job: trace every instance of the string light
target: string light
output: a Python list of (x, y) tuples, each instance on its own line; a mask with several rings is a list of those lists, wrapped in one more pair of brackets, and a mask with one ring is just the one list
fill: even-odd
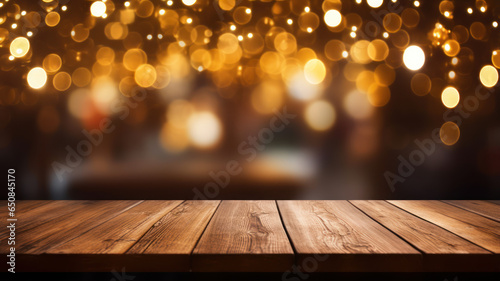
[[(311, 105), (331, 83), (344, 78), (348, 81), (346, 93), (356, 92), (363, 94), (365, 104), (372, 107), (386, 105), (391, 97), (391, 86), (398, 70), (403, 68), (420, 73), (412, 73), (411, 88), (415, 94), (423, 96), (431, 92), (436, 96), (434, 81), (457, 82), (456, 88), (449, 86), (441, 94), (443, 104), (451, 108), (459, 101), (460, 79), (475, 75), (485, 87), (494, 87), (498, 80), (499, 58), (496, 45), (489, 46), (492, 51), (491, 60), (481, 62), (479, 57), (474, 57), (474, 63), (482, 63), (482, 70), (471, 68), (464, 71), (462, 66), (469, 66), (472, 60), (466, 55), (475, 45), (463, 45), (474, 40), (486, 42), (498, 27), (498, 19), (489, 13), (481, 15), (482, 19), (465, 20), (455, 16), (453, 8), (435, 5), (442, 18), (430, 19), (431, 29), (415, 31), (423, 17), (423, 9), (431, 9), (433, 4), (425, 5), (420, 9), (420, 1), (410, 1), (411, 6), (401, 12), (385, 15), (376, 35), (365, 35), (367, 21), (357, 9), (378, 10), (387, 0), (354, 0), (359, 5), (335, 5), (336, 1), (285, 6), (286, 2), (276, 2), (266, 11), (267, 2), (251, 1), (240, 6), (236, 1), (216, 1), (218, 14), (216, 20), (210, 21), (205, 2), (195, 0), (167, 1), (157, 4), (149, 0), (124, 2), (122, 6), (108, 0), (93, 1), (87, 6), (83, 21), (73, 23), (68, 27), (64, 18), (79, 10), (78, 5), (63, 17), (69, 6), (52, 7), (43, 20), (45, 26), (29, 20), (33, 13), (19, 8), (10, 15), (0, 18), (0, 24), (6, 24), (0, 32), (0, 45), (10, 49), (3, 59), (21, 70), (31, 89), (69, 89), (68, 84), (78, 87), (91, 87), (98, 78), (109, 77), (106, 85), (127, 96), (133, 86), (162, 89), (172, 81), (180, 81), (193, 73), (202, 72), (223, 92), (236, 84), (255, 87), (268, 80), (280, 80), (279, 86), (267, 86), (274, 96), (253, 98), (254, 103), (262, 107), (286, 98), (285, 91), (304, 102), (304, 107), (319, 108)], [(44, 61), (47, 55), (40, 56), (47, 43), (34, 40), (44, 28), (50, 28), (65, 46), (88, 45), (90, 49), (71, 47), (62, 54), (54, 54), (62, 61), (57, 70), (44, 63), (43, 67), (34, 67), (34, 63)], [(496, 11), (497, 7), (489, 6), (483, 1), (477, 1), (476, 6), (464, 8), (467, 14), (473, 14), (475, 9), (483, 13)], [(319, 131), (315, 113), (310, 108), (308, 126)], [(443, 69), (439, 75), (432, 76), (421, 71), (427, 60), (426, 69)], [(442, 52), (446, 58), (431, 60), (425, 56)], [(15, 37), (13, 29), (17, 29), (27, 37)], [(418, 31), (429, 36), (423, 39), (417, 35)], [(323, 103), (324, 112), (333, 112)], [(104, 40), (94, 34), (104, 34)]]

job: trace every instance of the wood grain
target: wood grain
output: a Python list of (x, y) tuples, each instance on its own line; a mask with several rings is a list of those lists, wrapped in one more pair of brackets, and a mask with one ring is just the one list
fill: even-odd
[(293, 264), (293, 251), (281, 222), (275, 201), (223, 201), (216, 212), (192, 254), (192, 270), (204, 272), (217, 271), (233, 272), (242, 271), (247, 272), (254, 271), (267, 272), (288, 270)]
[(450, 204), (455, 206), (483, 216), (489, 218), (498, 222), (500, 222), (500, 205), (491, 202), (479, 200), (444, 200), (443, 202)]
[[(186, 201), (171, 211), (152, 226), (145, 234), (132, 248), (127, 251), (127, 256), (133, 255), (145, 257), (149, 257), (150, 263), (149, 269), (142, 267), (141, 270), (156, 271), (161, 267), (161, 271), (190, 271), (190, 256), (196, 244), (219, 205), (220, 201)], [(162, 264), (156, 268), (155, 264)]]
[(495, 269), (499, 270), (500, 260), (490, 252), (473, 244), (458, 236), (442, 228), (413, 215), (384, 201), (372, 200), (355, 200), (350, 202), (366, 214), (424, 253), (424, 271), (446, 271), (450, 272), (469, 271), (486, 271)]
[(388, 202), (417, 216), (422, 218), (472, 242), (494, 253), (500, 253), (500, 223), (486, 218), (477, 214), (461, 209), (439, 201), (391, 201)]
[[(15, 214), (18, 221), (16, 223), (16, 233), (18, 237), (23, 237), (23, 233), (29, 232), (34, 228), (44, 225), (50, 225), (55, 220), (64, 216), (81, 210), (92, 203), (91, 201), (30, 201), (18, 201), (16, 204), (16, 212)], [(4, 253), (7, 249), (6, 242), (8, 229), (3, 227), (0, 231), (0, 253)]]
[(49, 249), (76, 237), (105, 222), (115, 217), (142, 202), (140, 201), (93, 201), (85, 207), (84, 211), (78, 211), (67, 213), (50, 221), (50, 223), (46, 223), (38, 226), (26, 232), (19, 233), (17, 239), (25, 242), (19, 245), (17, 249), (18, 253), (23, 254), (40, 254), (44, 253)]
[(182, 203), (182, 201), (161, 201), (154, 200), (150, 201), (145, 201), (121, 213), (108, 221), (93, 228), (46, 251), (46, 253), (61, 254), (119, 254), (124, 253), (131, 247), (162, 217), (167, 213)]
[(338, 272), (353, 271), (364, 272), (387, 271), (416, 271), (421, 269), (421, 254), (408, 244), (361, 212), (347, 201), (277, 201), (284, 223), (297, 254), (297, 260), (298, 266), (314, 268), (318, 271), (334, 271)]

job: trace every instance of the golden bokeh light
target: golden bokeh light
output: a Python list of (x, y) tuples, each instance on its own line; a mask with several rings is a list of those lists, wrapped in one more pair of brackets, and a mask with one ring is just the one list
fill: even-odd
[(304, 67), (304, 74), (307, 81), (312, 84), (317, 84), (321, 83), (325, 79), (326, 73), (326, 69), (322, 61), (321, 61), (317, 59), (312, 59), (308, 61)]
[(432, 84), (431, 80), (426, 74), (422, 73), (417, 73), (412, 77), (411, 84), (411, 88), (414, 93), (419, 96), (423, 96), (428, 94), (431, 90)]
[(265, 81), (253, 90), (251, 98), (252, 105), (254, 109), (258, 112), (262, 114), (271, 114), (277, 110), (281, 107), (284, 101), (284, 86), (276, 82)]
[(373, 8), (378, 8), (383, 4), (383, 0), (367, 0), (368, 5)]
[(95, 17), (102, 17), (106, 12), (106, 5), (104, 2), (100, 1), (96, 1), (91, 5), (90, 9), (91, 15)]
[(334, 108), (328, 101), (324, 100), (318, 100), (312, 102), (307, 105), (305, 109), (304, 116), (305, 120), (309, 127), (310, 127), (314, 130), (319, 131), (324, 131), (330, 129), (333, 125), (336, 119), (336, 113)]
[(39, 89), (46, 85), (47, 79), (47, 74), (45, 70), (43, 68), (39, 67), (34, 67), (28, 72), (27, 77), (27, 81), (29, 86), (34, 89)]
[(344, 43), (342, 41), (335, 39), (328, 41), (325, 45), (324, 50), (325, 56), (330, 60), (334, 61), (338, 61), (344, 58), (344, 57), (343, 53), (346, 52), (346, 48)]
[(460, 100), (460, 95), (458, 91), (455, 87), (446, 87), (442, 92), (441, 97), (442, 103), (448, 108), (453, 108), (457, 106)]
[(56, 74), (53, 79), (53, 85), (56, 90), (61, 91), (66, 91), (70, 87), (72, 82), (71, 77), (67, 72), (60, 72)]
[(156, 70), (155, 67), (149, 64), (141, 64), (135, 71), (135, 73), (134, 77), (136, 84), (144, 88), (151, 87), (155, 83), (157, 76)]
[(371, 116), (373, 112), (373, 107), (370, 103), (366, 94), (356, 90), (352, 91), (346, 95), (343, 101), (343, 105), (346, 111), (352, 118), (357, 119), (365, 119)]
[(222, 126), (220, 122), (218, 117), (213, 113), (208, 111), (193, 113), (189, 118), (187, 122), (187, 129), (189, 138), (192, 144), (198, 148), (205, 149), (213, 147), (217, 144), (222, 136), (223, 131)]
[(147, 57), (146, 53), (142, 50), (137, 48), (132, 48), (134, 49), (130, 49), (124, 54), (123, 59), (123, 64), (126, 69), (131, 71), (135, 71), (139, 66), (145, 64), (147, 61)]
[(44, 59), (42, 64), (45, 71), (49, 74), (53, 74), (55, 73), (61, 68), (62, 64), (62, 60), (59, 55), (55, 54), (48, 54)]
[(53, 27), (57, 25), (58, 25), (59, 21), (60, 21), (60, 17), (59, 13), (55, 12), (49, 12), (45, 17), (45, 22), (49, 27)]
[(411, 70), (415, 71), (421, 69), (425, 62), (425, 55), (422, 49), (418, 46), (412, 45), (405, 49), (403, 56), (403, 61), (406, 67)]
[(340, 24), (342, 20), (342, 16), (340, 12), (337, 10), (334, 9), (327, 11), (324, 16), (324, 20), (327, 26), (332, 27), (336, 27)]
[(88, 85), (91, 81), (92, 75), (91, 77), (91, 73), (87, 68), (81, 67), (79, 68), (78, 68), (73, 71), (72, 78), (73, 84), (78, 87), (84, 87)]
[(497, 83), (499, 79), (499, 77), (498, 72), (496, 68), (490, 65), (486, 65), (481, 68), (479, 76), (481, 83), (486, 87), (491, 88), (489, 87), (494, 87)]
[(500, 68), (500, 49), (496, 49), (498, 50), (494, 50), (492, 53), (491, 59), (492, 63), (496, 68)]
[(23, 57), (27, 54), (30, 49), (30, 43), (28, 39), (24, 37), (18, 37), (13, 40), (12, 41), (10, 45), (10, 52), (13, 57), (19, 58)]
[(380, 107), (384, 106), (389, 102), (391, 95), (390, 89), (388, 87), (382, 86), (375, 84), (373, 84), (368, 90), (367, 96), (370, 103), (372, 105), (376, 107)]
[(455, 123), (451, 122), (446, 122), (441, 126), (440, 131), (440, 138), (442, 142), (446, 145), (450, 146), (455, 144), (459, 139), (460, 135), (460, 130), (458, 126)]
[(460, 45), (456, 40), (450, 39), (452, 40), (447, 40), (442, 46), (442, 48), (444, 52), (447, 56), (452, 57), (457, 56), (460, 51)]
[(390, 33), (394, 33), (400, 30), (400, 29), (402, 25), (402, 21), (401, 17), (397, 14), (393, 13), (389, 13), (383, 17), (383, 25), (386, 31)]
[(372, 61), (382, 61), (386, 59), (389, 53), (389, 49), (387, 43), (386, 45), (385, 41), (379, 39), (375, 39), (369, 43), (367, 50), (368, 55)]

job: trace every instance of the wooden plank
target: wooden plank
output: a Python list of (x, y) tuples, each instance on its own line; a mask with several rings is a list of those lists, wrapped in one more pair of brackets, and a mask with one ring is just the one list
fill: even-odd
[(113, 269), (125, 267), (130, 271), (141, 271), (142, 266), (149, 266), (156, 261), (145, 256), (119, 255), (124, 253), (136, 242), (163, 216), (183, 202), (181, 201), (154, 201), (145, 201), (132, 207), (103, 223), (85, 232), (78, 234), (72, 238), (50, 248), (46, 251), (42, 262), (30, 267), (30, 271), (41, 271), (51, 264), (57, 264), (67, 272), (98, 271), (110, 271)]
[[(53, 220), (57, 220), (62, 217), (82, 209), (92, 204), (92, 201), (66, 201), (59, 200), (55, 201), (48, 201), (43, 204), (37, 204), (33, 202), (22, 201), (16, 206), (20, 209), (16, 209), (16, 217), (18, 220), (16, 223), (16, 233), (18, 237), (24, 233), (28, 232), (32, 229), (45, 224), (50, 226)], [(0, 231), (0, 253), (4, 253), (7, 249), (6, 242), (8, 229), (3, 227)]]
[(500, 269), (500, 261), (497, 256), (485, 250), (446, 230), (419, 218), (384, 201), (374, 200), (355, 200), (350, 202), (366, 214), (424, 253), (424, 271), (452, 272), (469, 271), (487, 271)]
[(450, 204), (455, 206), (469, 211), (491, 219), (500, 222), (500, 205), (486, 201), (478, 200), (444, 200), (443, 202)]
[(275, 201), (223, 201), (214, 215), (193, 252), (192, 257), (192, 270), (200, 272), (215, 272), (219, 271), (230, 272), (249, 272), (253, 271), (266, 272), (278, 272), (290, 269), (294, 261), (293, 251), (283, 227)]
[(164, 215), (182, 203), (180, 200), (174, 201), (166, 201), (152, 200), (150, 201), (145, 201), (125, 211), (104, 223), (86, 232), (49, 249), (46, 253), (59, 254), (103, 254), (107, 253), (112, 254), (117, 254), (124, 253), (135, 243), (139, 240), (146, 231)]
[(302, 267), (308, 267), (318, 271), (343, 272), (417, 271), (421, 269), (421, 254), (411, 246), (361, 212), (347, 201), (278, 201), (279, 209), (285, 226), (297, 254), (297, 266)]
[(486, 249), (495, 253), (500, 253), (500, 223), (476, 214), (450, 205), (439, 201), (391, 201), (388, 202), (426, 220), (452, 232), (457, 235), (462, 237)]
[(495, 204), (500, 205), (500, 200), (487, 200), (487, 201)]
[(140, 201), (94, 201), (83, 209), (63, 215), (57, 219), (34, 228), (27, 232), (18, 233), (17, 239), (24, 242), (19, 245), (17, 249), (19, 254), (41, 254), (49, 249), (77, 236), (115, 217), (142, 202)]
[(140, 255), (143, 259), (149, 257), (150, 262), (144, 265), (139, 270), (154, 271), (175, 271), (177, 272), (190, 270), (190, 256), (195, 246), (209, 222), (221, 201), (213, 201), (187, 201), (177, 207), (166, 215), (153, 225), (143, 237), (127, 251), (127, 255)]

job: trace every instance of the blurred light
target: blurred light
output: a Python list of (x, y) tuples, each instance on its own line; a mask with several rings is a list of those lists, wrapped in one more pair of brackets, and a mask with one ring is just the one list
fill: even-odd
[(420, 6), (420, 2), (418, 1), (414, 1), (414, 6), (419, 7)]
[(455, 123), (451, 122), (445, 122), (440, 129), (440, 138), (442, 142), (446, 145), (450, 146), (455, 144), (458, 140), (460, 136), (460, 130), (458, 126)]
[(304, 117), (307, 123), (312, 129), (319, 131), (323, 131), (327, 130), (332, 127), (335, 121), (336, 117), (335, 109), (333, 107), (328, 101), (323, 100), (319, 100), (309, 103), (306, 108)]
[(191, 6), (196, 3), (196, 0), (182, 0), (183, 4), (185, 4), (187, 6)]
[(30, 87), (34, 88), (32, 89), (37, 89), (41, 88), (46, 84), (47, 80), (47, 74), (43, 68), (39, 67), (36, 67), (31, 69), (28, 73), (27, 77), (27, 81)]
[(453, 65), (457, 65), (458, 63), (458, 59), (459, 58), (456, 57), (452, 58), (451, 62)]
[(499, 22), (495, 21), (493, 23), (492, 21), (492, 25), (494, 28), (498, 27), (498, 23)]
[(471, 14), (473, 13), (473, 9), (469, 7), (468, 9), (467, 7), (467, 11), (470, 15)]
[(368, 5), (373, 8), (377, 8), (381, 6), (383, 4), (383, 0), (367, 0)]
[[(130, 6), (130, 2), (128, 1), (127, 0), (124, 4), (125, 7), (129, 7)], [(164, 12), (163, 8), (161, 11), (160, 9), (160, 15), (162, 15), (165, 13)], [(162, 14), (162, 10), (163, 12), (163, 14)]]
[(454, 71), (450, 71), (448, 75), (450, 77), (448, 78), (454, 79), (456, 77), (456, 73)]
[(219, 140), (221, 136), (222, 132), (222, 126), (218, 118), (213, 113), (209, 112), (199, 112), (194, 114), (190, 116), (187, 122), (187, 126), (189, 138), (193, 144), (197, 147), (202, 148), (209, 148), (214, 146)]
[(383, 35), (384, 38), (388, 38), (389, 37), (389, 33), (388, 32), (384, 32)]
[(106, 4), (101, 1), (96, 1), (91, 5), (90, 9), (92, 16), (96, 17), (100, 17), (104, 15), (106, 11)]
[(443, 104), (448, 108), (453, 108), (457, 106), (460, 100), (460, 96), (458, 90), (454, 87), (447, 87), (442, 91), (441, 98)]
[(287, 19), (287, 23), (288, 25), (292, 25), (293, 24), (293, 20), (291, 19)]
[(67, 10), (67, 6), (62, 6), (61, 9), (62, 11), (66, 11)]
[(11, 42), (10, 47), (10, 51), (11, 55), (17, 58), (19, 58), (25, 56), (28, 52), (30, 48), (30, 43), (28, 39), (24, 37), (17, 37)]
[(332, 9), (332, 10), (327, 11), (324, 16), (324, 19), (327, 26), (334, 27), (338, 26), (341, 22), (342, 21), (342, 17), (341, 13), (337, 10)]
[(356, 90), (352, 91), (346, 95), (343, 101), (343, 105), (346, 111), (352, 118), (357, 119), (365, 119), (369, 117), (373, 113), (373, 108), (369, 102), (366, 94)]
[(424, 65), (425, 61), (425, 55), (423, 51), (420, 47), (413, 45), (406, 48), (403, 55), (403, 61), (406, 67), (411, 70), (418, 70)]
[(307, 81), (312, 84), (317, 84), (321, 83), (324, 79), (326, 75), (326, 69), (322, 61), (321, 61), (317, 59), (312, 59), (308, 61), (304, 67), (304, 74)]
[(497, 84), (499, 77), (498, 72), (494, 67), (490, 65), (486, 65), (481, 69), (480, 74), (480, 80), (481, 82), (484, 86), (489, 88), (494, 86)]

